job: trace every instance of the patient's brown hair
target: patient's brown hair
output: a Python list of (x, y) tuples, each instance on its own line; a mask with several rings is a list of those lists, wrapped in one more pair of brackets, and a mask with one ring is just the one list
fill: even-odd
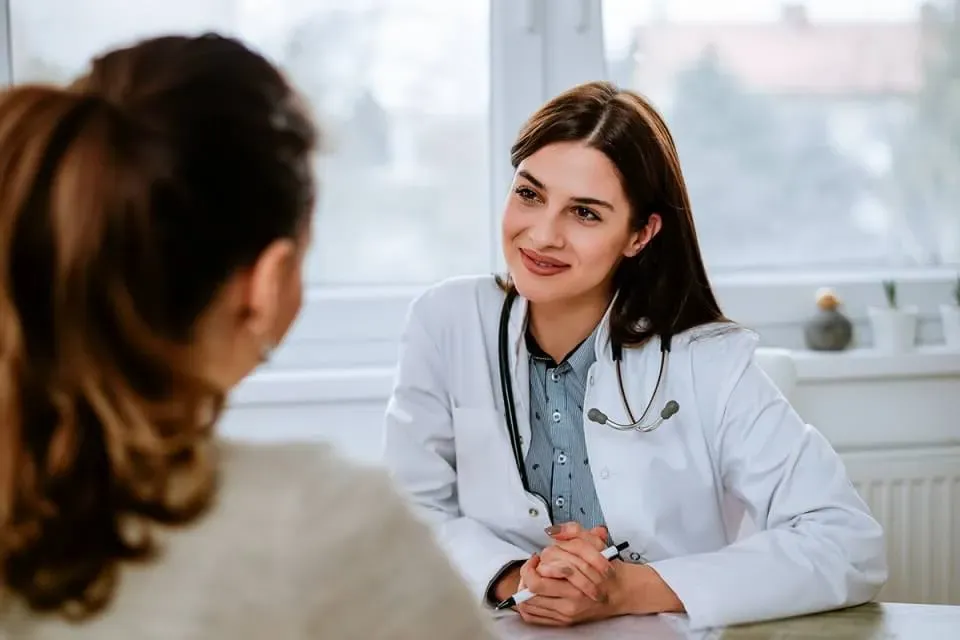
[(150, 39), (95, 60), (88, 74), (66, 89), (37, 86), (14, 87), (0, 96), (0, 584), (36, 609), (54, 609), (82, 615), (100, 610), (110, 599), (119, 561), (150, 556), (150, 523), (190, 521), (209, 503), (215, 482), (207, 435), (221, 403), (220, 392), (196, 376), (190, 348), (196, 323), (230, 275), (252, 264), (272, 241), (301, 233), (314, 199), (311, 159), (315, 142), (314, 127), (294, 92), (271, 64), (233, 39), (209, 35)]

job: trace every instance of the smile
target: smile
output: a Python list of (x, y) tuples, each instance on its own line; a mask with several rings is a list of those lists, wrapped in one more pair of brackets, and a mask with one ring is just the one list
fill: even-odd
[(521, 260), (527, 270), (536, 275), (545, 276), (550, 276), (558, 274), (568, 269), (570, 265), (529, 250), (520, 249)]

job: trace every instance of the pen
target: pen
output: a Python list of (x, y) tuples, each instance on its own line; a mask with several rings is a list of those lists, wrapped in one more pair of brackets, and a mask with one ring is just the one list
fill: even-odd
[[(536, 595), (527, 589), (523, 589), (512, 596), (501, 602), (496, 606), (496, 610), (503, 610), (517, 605), (528, 600)], [(604, 558), (609, 560), (616, 556), (630, 545), (625, 541), (616, 545), (608, 547), (601, 552)]]

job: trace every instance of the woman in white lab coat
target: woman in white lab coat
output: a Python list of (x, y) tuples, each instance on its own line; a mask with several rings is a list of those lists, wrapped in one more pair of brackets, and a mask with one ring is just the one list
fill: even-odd
[[(386, 417), (384, 458), (395, 479), (436, 532), (479, 600), (489, 606), (526, 587), (538, 595), (514, 607), (525, 621), (562, 626), (616, 615), (685, 612), (695, 629), (771, 619), (860, 604), (875, 598), (887, 575), (882, 529), (852, 486), (836, 453), (816, 428), (806, 425), (754, 360), (755, 335), (724, 318), (707, 280), (674, 143), (661, 117), (643, 98), (605, 83), (589, 83), (557, 96), (529, 119), (511, 150), (515, 176), (505, 207), (501, 236), (509, 276), (458, 278), (434, 286), (413, 303), (402, 340), (399, 369)], [(618, 559), (607, 561), (599, 552), (611, 543), (629, 543)], [(759, 531), (741, 538), (736, 535), (746, 514)]]

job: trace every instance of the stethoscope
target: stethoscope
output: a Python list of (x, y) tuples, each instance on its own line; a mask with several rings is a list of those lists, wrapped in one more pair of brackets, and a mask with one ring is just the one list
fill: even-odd
[[(619, 431), (635, 431), (646, 433), (654, 431), (679, 411), (679, 404), (674, 400), (670, 400), (664, 405), (656, 419), (645, 425), (644, 420), (660, 390), (662, 381), (668, 364), (671, 340), (670, 334), (660, 334), (661, 359), (658, 376), (654, 390), (640, 418), (635, 420), (625, 393), (621, 368), (622, 352), (622, 345), (614, 343), (612, 349), (621, 400), (631, 422), (627, 424), (619, 424), (609, 419), (603, 412), (596, 408), (591, 408), (587, 415), (588, 419), (599, 424), (608, 426)], [(524, 489), (531, 494), (524, 462), (512, 387), (509, 358), (509, 320), (513, 303), (518, 294), (515, 289), (511, 289), (505, 297), (500, 316), (498, 343), (498, 353), (501, 389), (504, 400), (504, 414), (514, 456)]]

